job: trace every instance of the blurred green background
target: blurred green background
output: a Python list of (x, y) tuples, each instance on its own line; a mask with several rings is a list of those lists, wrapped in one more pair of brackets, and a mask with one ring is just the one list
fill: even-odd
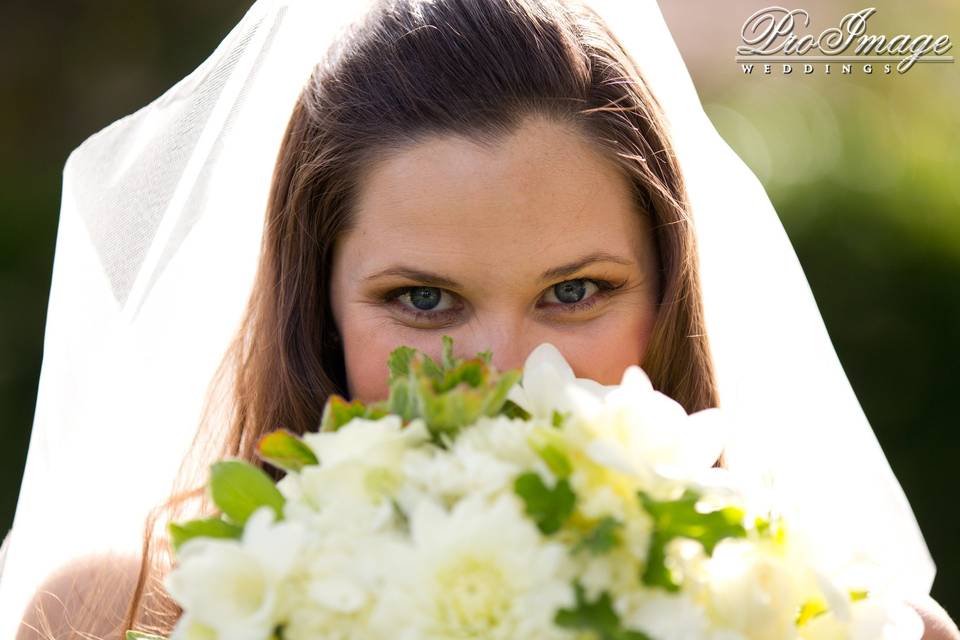
[[(659, 1), (712, 122), (764, 183), (794, 244), (848, 376), (915, 511), (939, 570), (932, 595), (956, 618), (960, 612), (960, 520), (956, 498), (960, 422), (952, 408), (960, 370), (960, 64), (917, 65), (906, 74), (864, 76), (858, 68), (853, 75), (744, 76), (733, 58), (744, 18), (770, 3), (739, 0), (663, 0)], [(242, 0), (139, 2), (78, 0), (54, 5), (17, 3), (6, 6), (0, 28), (0, 67), (4, 97), (0, 102), (0, 397), (4, 446), (0, 458), (0, 531), (11, 525), (34, 409), (59, 207), (61, 172), (68, 153), (91, 134), (152, 100), (202, 62), (250, 6)], [(871, 33), (944, 33), (960, 38), (960, 10), (954, 0), (934, 0), (900, 5), (889, 0), (871, 3), (879, 12), (870, 21)], [(812, 0), (799, 5), (809, 10), (817, 33), (860, 5)]]

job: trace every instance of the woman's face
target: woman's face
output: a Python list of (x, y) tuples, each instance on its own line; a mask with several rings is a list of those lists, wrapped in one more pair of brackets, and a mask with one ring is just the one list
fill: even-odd
[(444, 333), (452, 337), (455, 356), (469, 357), (491, 349), (495, 366), (501, 371), (522, 366), (528, 354), (543, 341), (557, 346), (577, 374), (607, 384), (619, 383), (626, 366), (642, 363), (655, 318), (657, 259), (649, 226), (635, 206), (627, 179), (576, 132), (547, 120), (532, 118), (490, 150), (454, 134), (434, 137), (379, 159), (365, 174), (358, 196), (355, 227), (337, 241), (331, 277), (331, 306), (343, 343), (350, 397), (367, 402), (386, 398), (389, 352), (401, 345), (413, 346), (439, 360)]

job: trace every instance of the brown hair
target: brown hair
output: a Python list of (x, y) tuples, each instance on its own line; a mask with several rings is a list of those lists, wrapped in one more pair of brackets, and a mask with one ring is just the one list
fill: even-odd
[[(702, 310), (695, 241), (683, 182), (659, 105), (635, 63), (600, 18), (587, 7), (559, 0), (399, 0), (381, 3), (349, 31), (316, 67), (295, 106), (280, 149), (268, 203), (258, 272), (242, 325), (213, 382), (210, 394), (230, 404), (226, 420), (214, 421), (208, 409), (179, 479), (181, 489), (203, 482), (208, 463), (217, 458), (235, 455), (257, 463), (254, 447), (261, 434), (282, 427), (300, 433), (316, 429), (329, 394), (347, 395), (345, 363), (327, 295), (334, 244), (351, 225), (351, 206), (364, 169), (383, 151), (401, 148), (431, 134), (457, 133), (487, 143), (516, 129), (522, 118), (534, 114), (575, 126), (617, 163), (634, 187), (638, 215), (649, 215), (660, 260), (660, 293), (656, 323), (643, 365), (655, 386), (692, 412), (718, 404)], [(168, 521), (188, 497), (202, 498), (201, 490), (177, 494), (149, 518), (139, 576), (126, 621), (127, 627), (167, 634), (181, 611), (163, 592), (158, 578), (169, 565), (170, 555), (160, 522)], [(221, 398), (216, 389), (229, 389)]]

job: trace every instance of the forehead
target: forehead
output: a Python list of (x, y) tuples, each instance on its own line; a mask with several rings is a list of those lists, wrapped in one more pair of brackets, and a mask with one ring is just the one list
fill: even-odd
[(434, 136), (382, 157), (369, 168), (360, 184), (356, 206), (356, 226), (346, 239), (357, 269), (371, 271), (397, 263), (463, 270), (469, 267), (539, 273), (552, 266), (601, 249), (634, 259), (642, 228), (629, 183), (618, 167), (578, 132), (561, 124), (539, 119), (528, 119), (517, 130), (489, 146), (455, 135)]

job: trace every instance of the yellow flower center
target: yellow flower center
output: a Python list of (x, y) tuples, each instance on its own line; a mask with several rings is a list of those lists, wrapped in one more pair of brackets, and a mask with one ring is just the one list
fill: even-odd
[(445, 567), (437, 575), (438, 598), (436, 602), (438, 610), (437, 620), (456, 637), (482, 636), (485, 631), (497, 628), (510, 608), (512, 597), (507, 576), (499, 566), (490, 560), (473, 556), (465, 556)]

